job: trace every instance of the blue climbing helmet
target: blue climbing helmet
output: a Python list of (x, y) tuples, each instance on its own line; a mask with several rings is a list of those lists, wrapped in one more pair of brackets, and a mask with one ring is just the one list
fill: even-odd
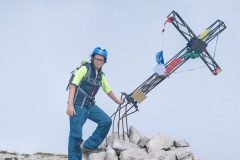
[(95, 55), (100, 55), (104, 57), (104, 63), (106, 63), (107, 59), (108, 52), (104, 49), (99, 48), (101, 47), (96, 47), (93, 51), (91, 55), (92, 59)]

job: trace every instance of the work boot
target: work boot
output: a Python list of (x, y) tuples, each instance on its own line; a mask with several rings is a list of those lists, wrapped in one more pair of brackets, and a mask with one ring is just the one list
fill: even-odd
[(103, 149), (105, 148), (102, 148), (90, 149), (83, 146), (84, 142), (82, 142), (80, 146), (80, 148), (83, 154), (84, 153), (97, 153), (105, 150)]

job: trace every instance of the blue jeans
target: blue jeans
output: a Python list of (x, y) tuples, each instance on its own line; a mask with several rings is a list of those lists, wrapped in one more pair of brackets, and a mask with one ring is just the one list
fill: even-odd
[(97, 149), (97, 148), (102, 142), (107, 135), (111, 126), (112, 121), (110, 117), (102, 110), (97, 106), (95, 105), (88, 107), (90, 106), (85, 106), (81, 107), (77, 105), (75, 105), (75, 109), (76, 115), (73, 115), (75, 116), (69, 118), (70, 120), (70, 130), (68, 148), (68, 159), (71, 160), (81, 160), (82, 158), (82, 154), (80, 149), (80, 145), (83, 141), (82, 136), (82, 128), (87, 119), (89, 119), (93, 121), (98, 124), (97, 128), (95, 130), (89, 138), (85, 141), (84, 146), (85, 148), (90, 149)]

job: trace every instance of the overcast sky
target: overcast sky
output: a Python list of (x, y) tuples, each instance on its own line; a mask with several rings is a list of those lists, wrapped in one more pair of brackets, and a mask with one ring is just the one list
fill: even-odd
[[(213, 76), (207, 68), (185, 72), (175, 73), (165, 80), (147, 95), (147, 99), (139, 105), (140, 112), (136, 113), (130, 117), (129, 124), (135, 126), (144, 136), (151, 137), (159, 133), (164, 133), (176, 139), (186, 139), (191, 145), (192, 151), (200, 158), (206, 160), (214, 160), (239, 159), (240, 129), (240, 114), (239, 92), (240, 88), (239, 61), (239, 39), (240, 33), (239, 29), (240, 1), (236, 0), (205, 0), (199, 1), (193, 0), (169, 1), (151, 0), (123, 0), (119, 1), (103, 0), (70, 0), (43, 0), (39, 1), (29, 0), (0, 0), (0, 71), (1, 75), (0, 82), (0, 149), (26, 153), (43, 152), (62, 153), (67, 154), (69, 124), (66, 112), (67, 93), (65, 88), (72, 70), (83, 60), (88, 60), (90, 54), (95, 47), (99, 46), (107, 49), (109, 53), (108, 62), (103, 68), (111, 87), (118, 97), (122, 91), (130, 93), (151, 75), (156, 64), (154, 55), (162, 49), (162, 28), (168, 14), (173, 10), (177, 11), (197, 35), (218, 19), (224, 21), (227, 28), (218, 38), (215, 60), (221, 67), (223, 71), (217, 76)], [(164, 36), (164, 57), (166, 62), (186, 45), (186, 41), (171, 24), (167, 24)], [(117, 105), (108, 98), (101, 90), (97, 96), (97, 104), (110, 115), (115, 111)], [(203, 62), (199, 59), (188, 60), (178, 71), (182, 71), (203, 66)], [(84, 138), (88, 137), (97, 125), (88, 120), (84, 128)], [(216, 38), (208, 45), (208, 52), (213, 53), (216, 42)]]

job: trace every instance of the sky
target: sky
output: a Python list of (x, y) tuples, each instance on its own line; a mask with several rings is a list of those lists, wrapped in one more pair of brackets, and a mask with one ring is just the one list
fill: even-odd
[[(121, 92), (130, 93), (154, 73), (153, 69), (156, 65), (155, 54), (161, 50), (164, 51), (165, 63), (185, 46), (187, 42), (171, 24), (167, 24), (164, 36), (161, 31), (167, 16), (172, 10), (177, 11), (194, 32), (198, 35), (216, 20), (221, 19), (228, 28), (220, 34), (218, 41), (213, 40), (206, 49), (212, 54), (217, 43), (215, 60), (223, 70), (219, 75), (213, 76), (207, 68), (194, 69), (205, 65), (200, 59), (192, 59), (187, 62), (175, 73), (161, 83), (148, 94), (146, 100), (139, 105), (139, 111), (129, 117), (129, 125), (135, 126), (141, 134), (150, 138), (158, 133), (164, 133), (176, 139), (185, 139), (190, 143), (192, 150), (200, 159), (209, 160), (216, 159), (220, 160), (233, 159), (239, 159), (240, 129), (239, 123), (240, 119), (239, 85), (240, 77), (238, 69), (239, 52), (240, 48), (238, 42), (240, 33), (239, 28), (240, 2), (236, 0), (211, 1), (207, 0), (198, 1), (194, 0), (168, 1), (153, 0), (149, 1), (129, 0), (114, 1), (108, 0), (77, 0), (44, 0), (40, 1), (28, 0), (0, 0), (0, 71), (1, 75), (0, 82), (0, 149), (25, 153), (46, 152), (67, 154), (69, 123), (66, 111), (68, 94), (65, 90), (72, 70), (83, 60), (88, 60), (93, 49), (98, 46), (106, 49), (109, 53), (108, 60), (103, 69), (110, 85), (115, 94), (120, 98)], [(118, 107), (101, 89), (96, 98), (99, 106), (110, 116)], [(84, 140), (91, 134), (97, 125), (88, 120), (84, 127), (83, 134)]]

